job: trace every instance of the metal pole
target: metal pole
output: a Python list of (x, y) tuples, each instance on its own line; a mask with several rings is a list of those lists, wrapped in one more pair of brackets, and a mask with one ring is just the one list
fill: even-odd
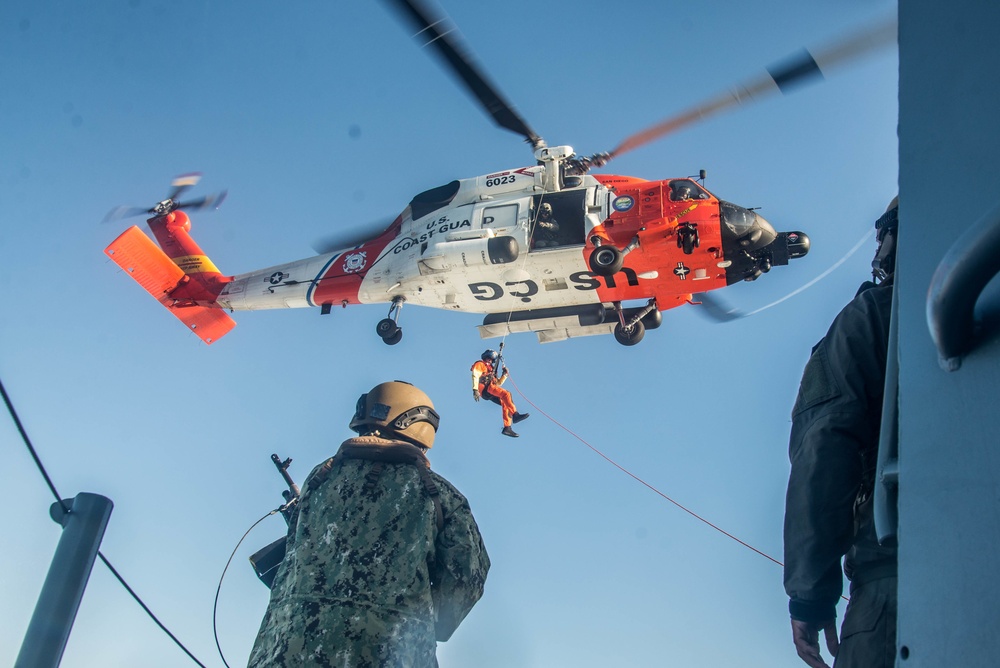
[(75, 498), (51, 505), (50, 512), (51, 517), (64, 528), (24, 638), (16, 663), (14, 668), (54, 668), (59, 665), (106, 527), (113, 507), (111, 500), (98, 494), (80, 493)]

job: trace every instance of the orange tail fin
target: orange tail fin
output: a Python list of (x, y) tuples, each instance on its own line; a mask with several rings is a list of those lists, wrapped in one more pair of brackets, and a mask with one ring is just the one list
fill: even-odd
[(132, 226), (111, 243), (104, 252), (149, 293), (207, 344), (213, 343), (232, 329), (237, 323), (220, 308), (197, 305), (177, 305), (170, 295), (187, 277), (184, 271), (172, 260), (137, 226)]

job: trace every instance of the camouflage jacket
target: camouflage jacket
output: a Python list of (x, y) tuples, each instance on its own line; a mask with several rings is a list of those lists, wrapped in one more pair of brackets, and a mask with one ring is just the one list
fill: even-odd
[[(435, 640), (446, 641), (482, 595), (490, 561), (466, 498), (441, 476), (429, 470), (429, 463), (416, 446), (368, 436), (346, 440), (336, 456), (311, 471), (290, 522), (286, 555), (276, 574), (269, 603), (248, 664), (253, 667), (323, 665), (362, 668), (437, 666)], [(416, 456), (415, 463), (393, 463), (383, 454), (394, 451)], [(426, 477), (418, 469), (427, 466)]]

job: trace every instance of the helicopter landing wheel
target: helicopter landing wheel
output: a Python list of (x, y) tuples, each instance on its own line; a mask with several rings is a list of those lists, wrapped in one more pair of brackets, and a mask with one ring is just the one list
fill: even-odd
[(397, 328), (394, 334), (387, 337), (383, 337), (383, 342), (388, 345), (396, 345), (402, 338), (403, 333), (401, 328)]
[(620, 324), (616, 325), (614, 332), (615, 339), (621, 344), (627, 346), (634, 346), (644, 338), (645, 328), (641, 321), (626, 329)]
[(387, 342), (391, 338), (401, 331), (400, 329), (394, 320), (390, 318), (386, 318), (379, 321), (376, 327), (376, 332), (378, 336)]
[(616, 247), (611, 245), (601, 245), (594, 249), (589, 258), (589, 264), (593, 273), (600, 276), (610, 276), (618, 272), (622, 269), (624, 257), (623, 253)]
[(689, 255), (693, 253), (694, 245), (694, 241), (692, 237), (688, 235), (685, 235), (682, 240), (682, 249), (684, 253)]
[(679, 228), (677, 241), (678, 247), (682, 248), (683, 253), (688, 255), (692, 254), (694, 249), (700, 246), (700, 241), (697, 227), (691, 224), (685, 224)]

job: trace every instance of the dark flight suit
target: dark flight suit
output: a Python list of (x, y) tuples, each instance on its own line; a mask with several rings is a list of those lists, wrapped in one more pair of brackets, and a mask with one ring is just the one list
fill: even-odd
[(406, 443), (366, 436), (346, 440), (335, 458), (315, 468), (306, 481), (289, 528), (287, 551), (273, 582), (270, 602), (249, 660), (250, 667), (337, 666), (347, 668), (436, 668), (436, 641), (446, 641), (482, 595), (490, 563), (477, 526), (465, 497), (441, 476), (429, 470), (429, 463), (417, 447)]
[(883, 399), (892, 291), (891, 280), (873, 288), (869, 282), (836, 318), (825, 337), (817, 344), (804, 371), (793, 414), (789, 451), (791, 471), (788, 485), (784, 526), (784, 579), (792, 619), (810, 622), (833, 621), (843, 586), (840, 563), (845, 554), (844, 571), (851, 583), (851, 599), (845, 614), (835, 668), (890, 668), (894, 665), (896, 620), (896, 548), (879, 546), (874, 528), (872, 497)]

